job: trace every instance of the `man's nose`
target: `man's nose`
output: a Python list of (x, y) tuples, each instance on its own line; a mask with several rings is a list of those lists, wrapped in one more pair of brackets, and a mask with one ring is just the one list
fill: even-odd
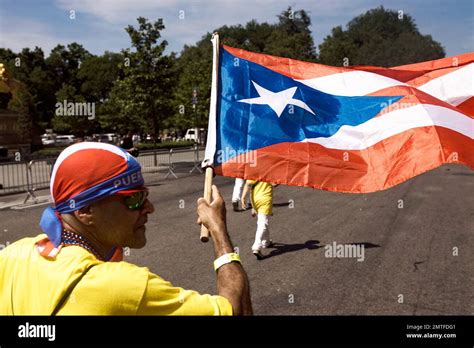
[(142, 214), (150, 214), (154, 212), (155, 210), (154, 205), (149, 201), (151, 200), (147, 199), (146, 200), (144, 203), (140, 212)]

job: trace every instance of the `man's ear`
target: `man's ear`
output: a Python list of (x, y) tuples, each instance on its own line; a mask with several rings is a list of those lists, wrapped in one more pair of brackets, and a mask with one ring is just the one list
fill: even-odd
[(93, 223), (93, 218), (91, 206), (90, 205), (85, 207), (84, 207), (77, 210), (73, 212), (76, 219), (85, 225), (92, 225)]

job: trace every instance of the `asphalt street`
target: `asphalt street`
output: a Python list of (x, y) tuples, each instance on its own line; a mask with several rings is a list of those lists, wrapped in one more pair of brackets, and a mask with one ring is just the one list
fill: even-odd
[[(274, 190), (274, 216), (270, 218), (271, 237), (276, 243), (274, 247), (265, 250), (265, 259), (258, 261), (251, 252), (257, 221), (251, 217), (250, 212), (232, 212), (231, 199), (234, 179), (215, 176), (214, 182), (220, 189), (226, 201), (229, 232), (233, 242), (238, 248), (250, 281), (253, 306), (256, 315), (359, 315), (368, 314), (417, 315), (457, 315), (474, 314), (474, 172), (460, 165), (447, 165), (417, 177), (386, 191), (359, 195), (334, 193), (299, 187), (279, 186)], [(200, 229), (196, 224), (196, 200), (202, 195), (204, 175), (189, 174), (189, 164), (176, 168), (179, 179), (164, 179), (164, 172), (147, 174), (145, 178), (150, 184), (150, 199), (157, 210), (149, 218), (147, 226), (147, 244), (143, 249), (130, 251), (124, 260), (146, 267), (175, 285), (205, 293), (216, 294), (216, 280), (212, 265), (213, 257), (212, 241), (206, 244), (199, 242)], [(0, 210), (0, 247), (24, 237), (39, 234), (38, 222), (45, 205), (20, 210), (6, 209)], [(364, 260), (353, 257), (328, 257), (325, 246), (336, 244), (363, 246)], [(1, 202), (12, 198), (7, 197), (0, 197)]]

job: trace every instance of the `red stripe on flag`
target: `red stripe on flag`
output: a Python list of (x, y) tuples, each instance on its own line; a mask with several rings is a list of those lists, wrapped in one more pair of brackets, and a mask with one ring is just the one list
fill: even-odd
[(223, 45), (223, 48), (234, 56), (262, 65), (271, 70), (279, 73), (291, 78), (300, 80), (316, 78), (344, 72), (357, 71), (359, 70), (373, 73), (387, 77), (415, 86), (419, 86), (441, 76), (457, 70), (467, 64), (474, 62), (474, 53), (468, 53), (461, 55), (425, 62), (389, 68), (370, 66), (335, 67), (314, 63), (251, 52), (245, 50)]
[[(412, 129), (383, 140), (373, 146), (363, 150), (341, 150), (329, 149), (314, 143), (282, 143), (259, 149), (252, 154), (244, 154), (215, 168), (216, 174), (226, 176), (265, 181), (267, 182), (310, 187), (329, 191), (355, 193), (367, 193), (390, 188), (411, 178), (438, 167), (445, 163), (456, 163), (465, 164), (474, 170), (474, 153), (472, 149), (472, 139), (444, 127), (430, 126)], [(255, 165), (246, 162), (250, 157)], [(442, 148), (436, 145), (442, 143)]]
[(294, 79), (307, 79), (324, 76), (347, 71), (351, 71), (351, 69), (340, 67), (335, 67), (314, 63), (300, 61), (292, 59), (273, 56), (250, 52), (245, 50), (231, 47), (223, 45), (223, 48), (236, 57), (244, 59), (263, 66), (273, 71)]
[(474, 118), (474, 97), (471, 97), (462, 103), (458, 105), (457, 104), (457, 109), (458, 109), (468, 116), (469, 116), (472, 118)]
[(469, 53), (461, 54), (462, 55), (453, 56), (435, 60), (405, 65), (393, 67), (391, 68), (393, 69), (409, 71), (429, 71), (448, 68), (465, 65), (474, 62), (474, 51)]

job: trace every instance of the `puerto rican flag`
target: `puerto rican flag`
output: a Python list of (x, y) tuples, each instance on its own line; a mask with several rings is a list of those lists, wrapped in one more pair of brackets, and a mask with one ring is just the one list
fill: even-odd
[(213, 165), (215, 173), (219, 175), (340, 192), (363, 193), (384, 190), (446, 163), (459, 163), (474, 169), (474, 53), (420, 63), (390, 68), (382, 68), (369, 66), (335, 67), (254, 53), (218, 44), (218, 39), (213, 38), (214, 48), (213, 84), (206, 156), (202, 166)]

